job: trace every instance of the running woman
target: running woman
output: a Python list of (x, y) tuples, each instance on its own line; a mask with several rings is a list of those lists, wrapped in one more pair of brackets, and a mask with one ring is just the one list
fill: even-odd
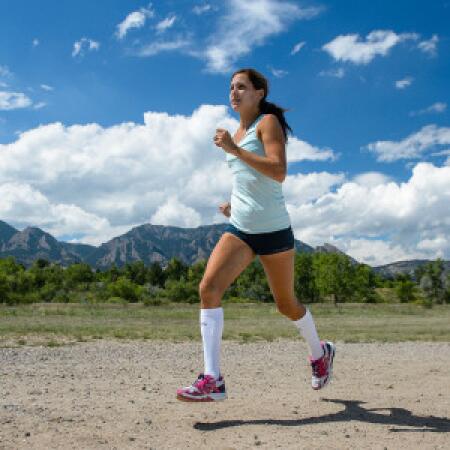
[(226, 129), (217, 128), (213, 143), (225, 151), (227, 162), (233, 174), (233, 183), (231, 202), (223, 203), (219, 208), (225, 216), (230, 217), (230, 222), (210, 255), (204, 274), (199, 286), (200, 304), (200, 324), (204, 355), (204, 370), (192, 385), (177, 390), (177, 398), (182, 401), (199, 402), (223, 400), (227, 397), (224, 378), (220, 371), (220, 353), (223, 324), (222, 296), (226, 290), (257, 255), (262, 263), (278, 310), (292, 321), (308, 344), (310, 352), (309, 359), (312, 369), (312, 388), (318, 390), (327, 385), (331, 378), (335, 346), (331, 341), (320, 341), (311, 312), (297, 300), (294, 291), (294, 238), (282, 191), (282, 183), (285, 179), (287, 170), (286, 155), (287, 130), (292, 131), (284, 117), (285, 110), (266, 100), (268, 93), (268, 80), (253, 68), (237, 70), (232, 76), (229, 97), (232, 109), (240, 114), (240, 126), (233, 138)]

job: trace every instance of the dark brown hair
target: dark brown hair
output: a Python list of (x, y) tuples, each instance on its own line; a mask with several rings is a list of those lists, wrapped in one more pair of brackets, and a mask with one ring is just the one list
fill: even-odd
[(250, 68), (244, 68), (236, 71), (231, 75), (231, 81), (235, 75), (241, 73), (245, 73), (248, 77), (253, 86), (257, 90), (264, 89), (264, 96), (261, 100), (259, 104), (259, 109), (261, 114), (274, 114), (278, 119), (282, 127), (285, 138), (287, 143), (288, 138), (287, 133), (288, 129), (292, 135), (292, 129), (288, 124), (284, 116), (284, 112), (288, 111), (288, 109), (285, 109), (273, 103), (266, 100), (266, 98), (269, 92), (269, 83), (267, 79), (259, 72), (254, 69)]

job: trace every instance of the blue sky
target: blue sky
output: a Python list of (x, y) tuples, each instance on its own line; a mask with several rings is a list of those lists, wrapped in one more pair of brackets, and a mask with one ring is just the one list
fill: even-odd
[[(135, 226), (149, 222), (191, 227), (226, 220), (217, 213), (216, 202), (226, 200), (231, 186), (223, 155), (211, 144), (214, 130), (220, 124), (234, 132), (238, 118), (227, 104), (230, 73), (241, 67), (253, 67), (265, 74), (270, 83), (269, 99), (290, 110), (286, 116), (295, 134), (288, 147), (289, 177), (283, 186), (296, 237), (314, 246), (329, 241), (360, 260), (375, 264), (416, 257), (450, 257), (449, 229), (450, 171), (449, 85), (450, 75), (450, 1), (349, 1), (303, 2), (268, 0), (208, 2), (186, 1), (143, 2), (135, 1), (61, 2), (2, 2), (0, 22), (0, 218), (20, 229), (35, 224), (62, 240), (99, 244)], [(204, 193), (205, 173), (216, 175), (206, 180), (211, 192)]]

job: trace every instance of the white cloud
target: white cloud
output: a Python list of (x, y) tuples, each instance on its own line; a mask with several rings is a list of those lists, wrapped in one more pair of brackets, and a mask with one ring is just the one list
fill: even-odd
[(85, 50), (91, 51), (96, 50), (98, 50), (100, 46), (100, 43), (91, 39), (83, 37), (78, 41), (75, 42), (73, 46), (72, 57), (80, 56), (84, 56)]
[[(450, 243), (448, 238), (450, 229), (450, 166), (437, 167), (429, 163), (418, 163), (413, 169), (410, 179), (402, 183), (396, 183), (387, 179), (383, 183), (382, 174), (377, 181), (366, 177), (344, 182), (333, 192), (329, 191), (310, 201), (305, 201), (300, 194), (287, 184), (289, 191), (284, 193), (289, 200), (287, 204), (296, 237), (312, 245), (320, 245), (324, 242), (330, 242), (360, 261), (372, 264), (382, 264), (402, 259), (419, 258), (435, 258), (440, 250), (446, 258), (450, 258)], [(437, 236), (443, 238), (433, 244)], [(335, 183), (339, 183), (339, 179), (335, 178)]]
[(192, 208), (181, 203), (178, 199), (176, 195), (169, 197), (165, 203), (158, 208), (155, 214), (151, 217), (150, 221), (152, 224), (167, 225), (186, 227), (196, 227), (200, 226), (202, 221), (199, 213)]
[(324, 70), (320, 72), (319, 71), (319, 76), (328, 76), (338, 78), (340, 79), (344, 77), (345, 76), (345, 72), (344, 68), (341, 67), (339, 68), (327, 70)]
[(305, 46), (306, 42), (303, 41), (296, 44), (295, 45), (292, 50), (290, 54), (293, 55), (297, 53)]
[(446, 150), (431, 153), (432, 156), (450, 156), (450, 149), (446, 149)]
[(418, 48), (423, 52), (431, 56), (436, 56), (437, 54), (437, 44), (439, 41), (438, 35), (434, 34), (431, 39), (422, 41), (418, 44)]
[(36, 38), (34, 38), (32, 42), (32, 46), (35, 47), (37, 47), (40, 43), (40, 41)]
[[(14, 188), (14, 198), (0, 212), (0, 217), (13, 225), (36, 225), (56, 236), (81, 235), (78, 241), (99, 244), (137, 225), (151, 221), (187, 227), (227, 220), (217, 213), (218, 204), (229, 199), (232, 187), (232, 181), (224, 151), (213, 144), (213, 136), (217, 127), (227, 128), (232, 134), (239, 126), (238, 121), (230, 116), (226, 106), (202, 105), (189, 116), (152, 112), (145, 113), (143, 123), (122, 123), (109, 127), (92, 124), (66, 126), (60, 123), (51, 123), (20, 133), (17, 140), (9, 144), (0, 144), (0, 185)], [(288, 146), (288, 160), (320, 160), (332, 158), (332, 150), (321, 150), (291, 136)], [(335, 176), (331, 175), (322, 184), (332, 184)], [(310, 193), (318, 188), (310, 183)]]
[(209, 4), (206, 4), (202, 5), (197, 5), (193, 7), (192, 11), (197, 15), (201, 15), (211, 10), (212, 8), (213, 7)]
[[(145, 113), (143, 123), (122, 123), (108, 127), (92, 124), (65, 126), (60, 123), (51, 123), (21, 133), (13, 143), (0, 145), (0, 217), (15, 227), (30, 225), (39, 226), (56, 237), (76, 235), (79, 241), (97, 245), (138, 225), (148, 222), (191, 227), (227, 220), (216, 211), (219, 203), (229, 199), (232, 181), (223, 150), (213, 145), (212, 138), (217, 127), (222, 127), (232, 132), (238, 128), (238, 121), (230, 116), (226, 106), (202, 105), (189, 116), (152, 112)], [(419, 163), (414, 167), (410, 179), (398, 184), (380, 172), (361, 173), (349, 181), (343, 173), (320, 172), (287, 176), (283, 189), (296, 237), (313, 246), (329, 241), (359, 260), (375, 265), (413, 257), (434, 258), (440, 251), (447, 259), (450, 255), (448, 238), (450, 225), (450, 166), (437, 167), (428, 163)], [(305, 159), (321, 160), (334, 158), (333, 150), (317, 148), (291, 136), (287, 150), (289, 162)]]
[(332, 149), (326, 148), (321, 149), (312, 145), (305, 141), (299, 139), (294, 136), (289, 138), (287, 148), (286, 150), (287, 154), (287, 161), (290, 163), (302, 161), (304, 160), (317, 161), (335, 160), (337, 157), (334, 153)]
[(395, 87), (398, 89), (404, 89), (412, 84), (413, 80), (413, 78), (411, 77), (406, 77), (406, 78), (399, 80), (398, 79), (395, 83)]
[(177, 19), (175, 15), (168, 17), (157, 23), (155, 27), (158, 33), (159, 32), (163, 32), (172, 27), (176, 20)]
[(308, 174), (302, 174), (288, 175), (283, 184), (283, 190), (286, 201), (287, 202), (293, 205), (308, 203), (319, 198), (330, 191), (334, 186), (341, 185), (345, 180), (345, 175), (341, 173), (337, 174), (333, 174), (328, 172), (313, 172)]
[(153, 56), (162, 52), (169, 51), (180, 50), (190, 45), (190, 42), (188, 38), (180, 38), (175, 40), (167, 41), (161, 41), (153, 42), (149, 44), (145, 45), (136, 52), (136, 56), (146, 57)]
[[(9, 223), (13, 222), (19, 225), (25, 226), (30, 225), (37, 226), (44, 225), (47, 231), (54, 232), (56, 229), (60, 235), (73, 233), (77, 229), (76, 233), (87, 233), (97, 230), (112, 237), (114, 234), (108, 233), (109, 227), (107, 220), (85, 211), (81, 208), (73, 204), (68, 204), (52, 203), (47, 197), (27, 183), (21, 182), (7, 182), (0, 185), (0, 198), (2, 198), (2, 202), (0, 202), (0, 215), (2, 219)], [(128, 231), (124, 227), (122, 231)]]
[(151, 18), (154, 16), (154, 12), (150, 8), (150, 4), (148, 8), (142, 8), (127, 15), (127, 16), (121, 23), (117, 25), (116, 37), (123, 40), (130, 29), (136, 28), (140, 28), (144, 26), (147, 18)]
[(55, 89), (51, 86), (46, 84), (42, 84), (40, 85), (41, 89), (42, 89), (46, 91), (52, 91)]
[(318, 15), (321, 9), (316, 7), (302, 8), (294, 3), (276, 0), (255, 0), (251, 1), (229, 0), (227, 11), (218, 18), (217, 30), (208, 40), (206, 50), (192, 53), (192, 55), (207, 59), (207, 71), (215, 73), (226, 73), (232, 70), (233, 63), (243, 56), (251, 52), (252, 48), (263, 45), (269, 37), (286, 31), (291, 23), (296, 20), (309, 19)]
[(375, 30), (367, 35), (365, 41), (360, 38), (359, 34), (340, 35), (322, 47), (323, 50), (327, 52), (337, 61), (351, 62), (355, 64), (368, 64), (378, 55), (385, 56), (389, 53), (390, 49), (401, 42), (412, 39), (417, 41), (418, 35), (414, 33), (407, 33), (397, 34), (390, 30)]
[(23, 93), (3, 91), (0, 91), (0, 110), (11, 110), (25, 108), (31, 106), (33, 101)]
[(379, 172), (367, 172), (356, 175), (352, 180), (359, 185), (371, 188), (375, 187), (379, 185), (386, 184), (391, 181), (391, 178)]
[(39, 102), (33, 105), (33, 109), (38, 110), (36, 109), (41, 109), (47, 105), (47, 103), (45, 102)]
[(450, 145), (450, 127), (438, 127), (435, 125), (427, 125), (417, 132), (412, 134), (401, 141), (378, 141), (367, 145), (368, 150), (375, 153), (378, 161), (390, 162), (402, 159), (412, 159), (417, 158), (426, 152), (432, 150), (437, 146)]
[(276, 69), (272, 67), (269, 67), (270, 72), (271, 70), (272, 75), (276, 77), (277, 78), (281, 78), (287, 75), (290, 72), (280, 69)]
[(447, 107), (447, 104), (443, 102), (436, 102), (428, 107), (418, 111), (414, 111), (410, 112), (410, 116), (414, 116), (426, 114), (431, 113), (444, 113)]

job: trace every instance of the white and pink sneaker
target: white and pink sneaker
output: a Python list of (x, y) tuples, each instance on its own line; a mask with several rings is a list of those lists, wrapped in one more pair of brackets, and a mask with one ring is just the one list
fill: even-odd
[(328, 341), (321, 341), (322, 348), (324, 349), (324, 355), (320, 358), (314, 361), (309, 355), (309, 359), (312, 369), (312, 387), (314, 390), (318, 390), (324, 387), (328, 384), (331, 379), (332, 375), (333, 361), (335, 354), (336, 350), (335, 346), (332, 342)]
[(200, 374), (195, 382), (191, 385), (183, 388), (177, 389), (177, 399), (182, 401), (191, 402), (204, 402), (221, 401), (227, 398), (224, 379), (221, 375), (218, 379), (216, 379), (210, 375)]

